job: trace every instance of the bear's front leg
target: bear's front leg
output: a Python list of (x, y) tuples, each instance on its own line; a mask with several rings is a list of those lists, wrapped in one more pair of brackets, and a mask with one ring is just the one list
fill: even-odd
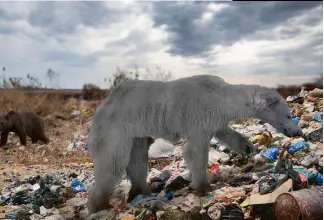
[(4, 131), (1, 133), (0, 146), (0, 147), (5, 146), (7, 142), (9, 132), (8, 131)]
[(220, 144), (224, 145), (228, 148), (237, 152), (238, 153), (247, 154), (252, 153), (256, 151), (256, 147), (245, 137), (241, 134), (231, 129), (227, 128), (226, 128), (215, 133), (215, 135)]
[(209, 138), (205, 135), (196, 135), (193, 137), (189, 138), (187, 143), (184, 147), (183, 154), (184, 159), (188, 167), (192, 180), (190, 187), (198, 191), (200, 195), (203, 195), (210, 191), (211, 191), (211, 187), (208, 181), (206, 171), (208, 162), (209, 144)]
[(20, 144), (24, 146), (28, 145), (27, 144), (26, 141), (27, 143), (26, 139), (27, 139), (25, 132), (22, 130), (17, 130), (16, 133), (19, 137), (20, 141)]

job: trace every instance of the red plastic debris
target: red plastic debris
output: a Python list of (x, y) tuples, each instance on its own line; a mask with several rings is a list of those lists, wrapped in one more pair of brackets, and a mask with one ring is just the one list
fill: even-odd
[(211, 167), (211, 171), (217, 173), (219, 173), (219, 168), (218, 164), (213, 164)]

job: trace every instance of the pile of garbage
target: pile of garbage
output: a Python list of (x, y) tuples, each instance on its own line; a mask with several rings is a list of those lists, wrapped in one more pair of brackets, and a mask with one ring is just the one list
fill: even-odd
[(70, 143), (67, 148), (68, 151), (72, 151), (77, 149), (82, 151), (86, 153), (88, 148), (88, 138), (87, 140), (88, 136), (86, 135), (81, 135), (78, 137), (73, 139)]
[[(80, 150), (85, 153), (89, 152), (88, 151), (88, 135), (86, 134), (81, 134), (81, 132), (79, 131), (77, 132), (76, 132), (75, 136), (70, 142), (67, 148), (68, 151)], [(84, 129), (83, 133), (88, 132), (91, 126), (91, 121), (90, 121), (86, 123), (86, 129)]]
[(0, 208), (2, 205), (5, 209), (4, 217), (19, 219), (75, 219), (76, 215), (80, 215), (79, 213), (75, 213), (83, 210), (83, 216), (87, 216), (86, 207), (87, 196), (94, 183), (94, 173), (92, 169), (89, 169), (89, 165), (83, 166), (82, 171), (78, 174), (71, 172), (59, 172), (51, 174), (47, 174), (34, 176), (26, 176), (22, 179), (20, 179), (19, 175), (14, 173), (6, 174), (8, 182), (12, 182), (9, 185), (2, 189), (0, 196)]
[[(211, 139), (207, 175), (213, 190), (204, 196), (199, 196), (197, 192), (189, 187), (190, 180), (187, 166), (181, 155), (186, 139), (173, 146), (169, 143), (159, 139), (152, 145), (149, 154), (151, 159), (167, 157), (173, 160), (161, 170), (151, 168), (148, 175), (148, 181), (152, 191), (150, 195), (138, 195), (131, 203), (126, 203), (126, 197), (131, 185), (125, 174), (111, 198), (111, 203), (115, 208), (91, 215), (87, 219), (120, 219), (124, 220), (137, 219), (158, 219), (163, 220), (178, 219), (257, 219), (286, 219), (288, 214), (296, 219), (315, 219), (323, 214), (322, 200), (323, 170), (323, 91), (318, 89), (308, 92), (303, 87), (301, 93), (296, 96), (286, 98), (294, 116), (291, 120), (303, 129), (304, 137), (288, 138), (279, 132), (267, 123), (257, 120), (252, 120), (231, 123), (231, 128), (239, 132), (248, 138), (258, 151), (244, 156), (228, 149), (219, 143), (216, 138)], [(82, 219), (87, 217), (86, 203), (88, 194), (94, 183), (93, 169), (87, 165), (79, 174), (71, 173), (58, 173), (50, 175), (31, 177), (26, 177), (22, 180), (12, 177), (11, 184), (3, 189), (0, 195), (0, 205), (11, 207), (12, 211), (7, 211), (3, 214), (20, 219)], [(86, 135), (77, 140), (71, 149), (81, 146), (86, 146)], [(20, 214), (25, 218), (19, 218)]]

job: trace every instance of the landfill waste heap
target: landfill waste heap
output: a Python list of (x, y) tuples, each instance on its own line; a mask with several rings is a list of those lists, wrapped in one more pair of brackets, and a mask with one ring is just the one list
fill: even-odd
[[(286, 100), (294, 116), (291, 120), (303, 129), (304, 137), (288, 138), (263, 121), (254, 119), (231, 123), (230, 127), (246, 136), (258, 149), (255, 153), (244, 156), (230, 150), (218, 143), (217, 139), (213, 138), (210, 143), (209, 161), (207, 171), (209, 180), (212, 184), (213, 190), (204, 197), (197, 196), (195, 191), (189, 188), (188, 169), (180, 154), (187, 140), (182, 140), (174, 146), (160, 139), (156, 140), (149, 150), (150, 163), (160, 167), (150, 167), (148, 179), (152, 191), (151, 195), (138, 195), (131, 203), (126, 203), (126, 198), (131, 185), (125, 174), (112, 196), (111, 203), (114, 208), (96, 213), (88, 217), (86, 204), (88, 194), (94, 183), (94, 171), (91, 163), (80, 165), (74, 165), (78, 171), (72, 172), (61, 172), (20, 177), (13, 173), (7, 175), (8, 185), (1, 190), (0, 197), (0, 219), (50, 219), (54, 220), (67, 219), (120, 219), (124, 220), (143, 219), (153, 220), (190, 219), (279, 219), (322, 219), (323, 211), (322, 201), (323, 167), (323, 90), (317, 89), (308, 92), (303, 89), (301, 93), (295, 96), (290, 96)], [(87, 153), (87, 136), (81, 135), (67, 146), (68, 151), (80, 149)]]

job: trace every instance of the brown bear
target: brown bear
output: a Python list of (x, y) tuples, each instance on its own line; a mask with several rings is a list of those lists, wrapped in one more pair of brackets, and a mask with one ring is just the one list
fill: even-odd
[(21, 145), (26, 146), (26, 135), (32, 139), (32, 143), (36, 143), (39, 140), (46, 144), (50, 141), (45, 134), (45, 127), (44, 122), (42, 118), (36, 114), (31, 112), (21, 112), (11, 111), (6, 114), (1, 116), (0, 117), (0, 134), (1, 132), (0, 146), (6, 145), (8, 137), (9, 132), (13, 132), (19, 136), (20, 141)]

